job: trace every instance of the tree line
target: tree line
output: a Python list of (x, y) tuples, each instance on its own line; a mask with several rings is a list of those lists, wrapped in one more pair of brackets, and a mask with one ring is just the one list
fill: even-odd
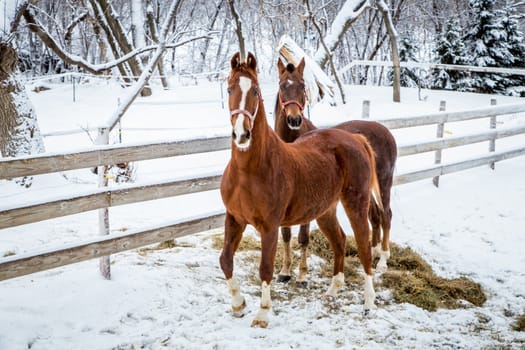
[[(0, 153), (4, 156), (27, 154), (43, 149), (34, 113), (28, 104), (18, 111), (13, 101), (28, 100), (20, 79), (21, 75), (40, 75), (82, 71), (98, 75), (109, 74), (118, 76), (124, 84), (143, 83), (136, 92), (144, 96), (152, 93), (147, 82), (154, 73), (166, 87), (166, 76), (176, 74), (203, 75), (212, 78), (226, 74), (230, 55), (241, 48), (255, 53), (262, 75), (273, 76), (278, 56), (277, 44), (283, 35), (288, 35), (330, 75), (338, 79), (336, 70), (355, 60), (391, 60), (412, 61), (496, 67), (525, 67), (525, 0), (515, 0), (242, 0), (34, 0), (12, 1), (6, 0), (2, 9), (4, 21), (0, 29), (0, 100), (4, 106), (0, 111)], [(425, 71), (403, 68), (400, 74), (401, 85), (508, 94), (524, 93), (517, 87), (525, 85), (523, 76), (441, 70)], [(389, 69), (361, 66), (340, 76), (343, 83), (366, 84), (391, 84), (396, 77)], [(125, 111), (124, 107), (114, 115), (118, 119)]]

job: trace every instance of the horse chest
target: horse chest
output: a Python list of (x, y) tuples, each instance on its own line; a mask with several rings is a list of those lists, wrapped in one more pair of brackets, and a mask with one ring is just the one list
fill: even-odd
[(261, 221), (266, 221), (271, 217), (280, 216), (277, 212), (284, 210), (284, 206), (279, 204), (282, 200), (279, 191), (274, 189), (269, 190), (268, 184), (268, 180), (263, 177), (248, 177), (244, 174), (238, 173), (233, 174), (229, 173), (226, 179), (221, 186), (221, 193), (225, 206), (229, 212), (251, 224)]

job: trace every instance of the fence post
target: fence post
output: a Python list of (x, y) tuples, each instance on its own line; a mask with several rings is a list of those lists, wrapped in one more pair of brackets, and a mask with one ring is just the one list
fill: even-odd
[[(490, 129), (496, 129), (497, 120), (497, 116), (494, 116), (490, 117)], [(492, 138), (489, 142), (489, 152), (495, 152), (495, 138)], [(497, 105), (497, 100), (493, 97), (490, 102), (491, 106), (493, 106)], [(495, 162), (490, 162), (489, 165), (492, 170), (496, 169), (495, 168)]]
[(370, 116), (370, 101), (368, 100), (363, 100), (362, 107), (362, 119), (368, 119)]
[[(109, 208), (104, 208), (98, 209), (99, 223), (99, 235), (109, 235), (110, 231), (109, 222)], [(104, 256), (99, 258), (99, 267), (100, 271), (104, 278), (109, 280), (111, 278), (110, 265), (110, 256)], [(97, 169), (98, 179), (98, 187), (107, 187), (108, 185), (107, 170), (108, 172), (108, 165), (101, 165), (100, 163)], [(99, 127), (98, 130), (98, 134), (95, 143), (98, 145), (105, 145), (109, 144), (109, 128), (105, 127)]]
[[(443, 138), (444, 132), (444, 123), (438, 123), (437, 128), (436, 137), (439, 138)], [(435, 151), (435, 159), (434, 164), (441, 164), (442, 151), (441, 149)], [(441, 112), (446, 110), (446, 103), (445, 99), (440, 101), (439, 111)], [(433, 183), (435, 187), (439, 187), (439, 176), (435, 176), (433, 179)]]

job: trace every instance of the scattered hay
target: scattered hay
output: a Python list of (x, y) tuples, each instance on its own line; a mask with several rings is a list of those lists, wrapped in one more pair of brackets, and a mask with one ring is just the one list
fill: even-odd
[(513, 326), (513, 330), (523, 332), (525, 332), (525, 314), (521, 314), (523, 315), (518, 316)]
[(3, 257), (7, 257), (16, 255), (17, 254), (13, 251), (6, 251), (3, 255)]
[[(260, 251), (260, 240), (255, 238), (251, 236), (245, 235), (242, 239), (238, 248), (237, 251), (243, 251), (256, 250)], [(212, 248), (218, 250), (222, 250), (223, 246), (224, 238), (223, 234), (212, 235)]]
[(480, 285), (464, 277), (448, 280), (435, 275), (432, 271), (428, 272), (416, 271), (400, 271), (386, 272), (382, 277), (382, 285), (392, 290), (395, 300), (400, 303), (407, 302), (430, 311), (435, 311), (439, 308), (446, 308), (450, 309), (463, 307), (461, 300), (465, 300), (477, 306), (481, 306), (486, 301), (486, 297)]
[(143, 256), (150, 252), (155, 251), (156, 251), (178, 247), (194, 247), (194, 245), (184, 244), (177, 244), (175, 240), (171, 239), (172, 240), (167, 240), (162, 242), (155, 246), (151, 247), (147, 247), (138, 249), (138, 251), (139, 255), (143, 255)]
[[(400, 303), (407, 302), (433, 312), (439, 308), (458, 308), (463, 306), (461, 300), (465, 300), (477, 306), (481, 306), (486, 300), (486, 296), (480, 285), (465, 277), (450, 279), (442, 278), (434, 274), (430, 265), (418, 254), (408, 247), (403, 248), (391, 242), (391, 257), (388, 261), (389, 271), (382, 275), (382, 282), (377, 286), (392, 289), (395, 300)], [(362, 284), (362, 276), (358, 273), (358, 269), (361, 265), (357, 252), (356, 239), (347, 236), (346, 244), (345, 273), (345, 282), (352, 284)], [(310, 235), (310, 252), (319, 256), (327, 261), (323, 269), (323, 276), (331, 277), (332, 273), (333, 254), (327, 240), (319, 230), (313, 230)]]
[[(381, 282), (376, 284), (376, 289), (386, 288), (392, 291), (395, 301), (399, 303), (407, 302), (430, 311), (434, 311), (440, 308), (457, 308), (464, 307), (463, 299), (477, 306), (481, 306), (486, 300), (486, 296), (479, 284), (465, 277), (453, 279), (446, 279), (435, 275), (430, 265), (418, 254), (408, 247), (403, 248), (391, 242), (391, 257), (388, 261), (389, 271), (382, 275)], [(320, 275), (324, 278), (331, 278), (333, 273), (333, 254), (328, 241), (319, 230), (312, 230), (310, 234), (309, 253), (320, 257), (325, 260), (321, 267)], [(363, 278), (360, 269), (361, 265), (358, 255), (355, 239), (347, 236), (345, 256), (345, 282), (350, 285), (362, 286)], [(247, 254), (243, 259), (243, 263), (255, 272), (250, 275), (250, 283), (260, 283), (257, 272), (260, 259), (260, 240), (251, 236), (244, 236), (237, 251), (253, 251), (253, 254)], [(283, 249), (280, 241), (275, 263), (275, 273), (278, 273), (282, 265)], [(223, 244), (223, 235), (212, 236), (213, 248), (220, 250)], [(300, 249), (295, 236), (291, 241), (294, 254)], [(310, 279), (308, 289), (325, 289), (326, 285), (314, 286)], [(519, 321), (522, 330), (525, 325), (525, 314)], [(296, 269), (299, 259), (295, 256), (292, 268)], [(289, 296), (295, 294), (291, 289)]]

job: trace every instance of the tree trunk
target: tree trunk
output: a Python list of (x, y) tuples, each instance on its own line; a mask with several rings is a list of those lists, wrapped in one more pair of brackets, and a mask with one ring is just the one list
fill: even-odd
[(244, 61), (246, 57), (245, 42), (242, 27), (242, 22), (239, 17), (239, 15), (236, 9), (234, 4), (234, 0), (228, 0), (228, 2), (230, 9), (231, 14), (233, 19), (236, 26), (236, 34), (239, 42), (240, 62)]
[[(149, 32), (151, 39), (154, 43), (158, 43), (158, 36), (157, 25), (154, 18), (153, 13), (153, 12), (148, 11), (146, 15), (147, 25), (148, 23)], [(157, 67), (161, 80), (162, 85), (164, 89), (168, 89), (169, 88), (169, 84), (165, 74), (164, 64), (162, 58), (158, 63)]]
[[(4, 157), (14, 157), (18, 156), (44, 152), (44, 146), (42, 137), (39, 129), (36, 115), (27, 95), (25, 88), (19, 79), (19, 72), (17, 66), (17, 54), (15, 49), (10, 45), (0, 41), (0, 154)], [(32, 177), (26, 177), (15, 180), (21, 185), (26, 187), (30, 187), (32, 183)]]
[(378, 8), (378, 10), (382, 13), (385, 23), (390, 40), (391, 44), (391, 51), (393, 66), (393, 70), (394, 74), (393, 79), (393, 102), (400, 102), (400, 64), (398, 48), (397, 43), (397, 33), (394, 26), (391, 14), (384, 0), (376, 0), (376, 4)]

